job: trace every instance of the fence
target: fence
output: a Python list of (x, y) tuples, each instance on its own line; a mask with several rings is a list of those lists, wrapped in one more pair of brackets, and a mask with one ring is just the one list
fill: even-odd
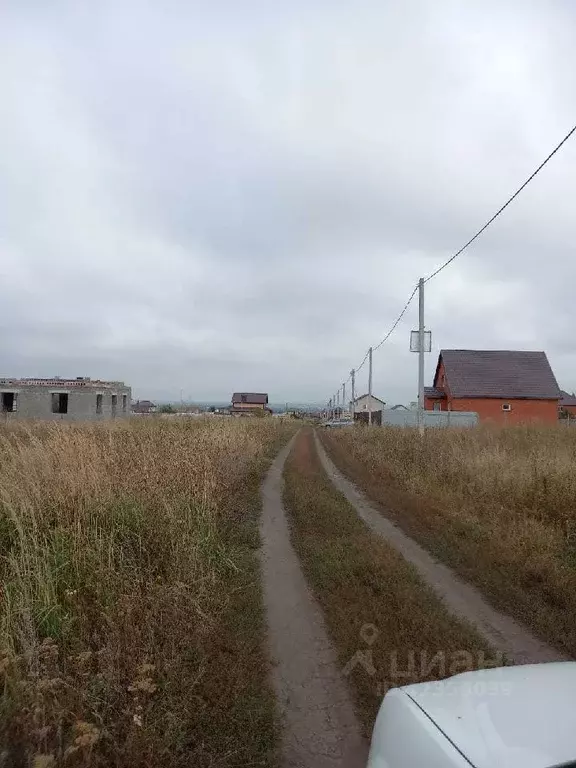
[[(424, 422), (426, 427), (472, 427), (478, 424), (479, 418), (477, 412), (441, 411), (424, 411)], [(417, 410), (411, 410), (407, 411), (401, 410), (385, 410), (381, 412), (382, 414), (382, 425), (386, 426), (417, 427)]]

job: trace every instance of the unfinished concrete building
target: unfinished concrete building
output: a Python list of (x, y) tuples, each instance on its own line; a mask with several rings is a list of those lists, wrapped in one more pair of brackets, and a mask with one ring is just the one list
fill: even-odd
[(131, 389), (122, 382), (116, 382), (93, 380), (87, 377), (79, 377), (75, 379), (63, 379), (57, 377), (50, 379), (38, 379), (26, 378), (22, 379), (0, 378), (0, 407), (1, 415), (5, 420), (26, 419), (81, 421), (88, 420), (95, 421), (129, 417), (131, 410)]

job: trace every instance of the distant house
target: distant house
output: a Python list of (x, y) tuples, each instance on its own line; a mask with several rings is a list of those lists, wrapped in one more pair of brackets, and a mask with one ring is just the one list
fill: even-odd
[(560, 391), (545, 352), (526, 351), (442, 350), (439, 355), (433, 386), (425, 388), (425, 409), (430, 410), (471, 411), (477, 412), (481, 421), (489, 420), (499, 423), (517, 423), (530, 421), (557, 422)]
[(568, 392), (561, 390), (560, 393), (559, 409), (561, 413), (576, 417), (576, 396), (574, 393), (570, 394)]
[(389, 410), (394, 411), (408, 411), (409, 409), (405, 406), (402, 404), (396, 404)]
[(370, 404), (371, 405), (372, 417), (372, 424), (381, 424), (382, 412), (385, 406), (385, 402), (373, 395), (365, 394), (353, 400), (354, 421), (369, 421)]
[(157, 407), (152, 401), (148, 400), (139, 400), (132, 404), (132, 413), (139, 414), (148, 414), (156, 412)]
[(268, 393), (251, 393), (235, 392), (232, 396), (232, 401), (230, 409), (230, 413), (245, 414), (256, 411), (263, 411), (271, 414), (271, 410), (268, 406)]

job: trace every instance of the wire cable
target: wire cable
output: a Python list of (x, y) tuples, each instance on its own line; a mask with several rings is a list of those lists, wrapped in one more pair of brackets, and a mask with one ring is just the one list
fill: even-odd
[[(572, 128), (525, 181), (514, 193), (478, 231), (455, 253), (423, 281), (426, 283), (433, 279), (467, 249), (504, 211), (538, 174), (552, 158), (572, 136), (576, 131), (576, 124)], [(382, 340), (373, 348), (373, 352), (377, 350), (387, 341), (395, 330), (405, 314), (413, 299), (418, 289), (418, 284), (417, 284), (397, 319)], [(361, 370), (369, 356), (369, 350), (365, 356), (361, 363), (354, 371), (357, 373)], [(346, 382), (347, 383), (351, 378), (351, 373)]]
[[(404, 306), (401, 312), (385, 336), (379, 343), (379, 344), (372, 348), (373, 352), (379, 349), (388, 339), (392, 334), (404, 316), (414, 297), (418, 289), (418, 284), (416, 284), (408, 300)], [(355, 376), (359, 372), (365, 364), (369, 356), (369, 349), (365, 355), (360, 365), (354, 369)], [(352, 372), (350, 372), (349, 376), (345, 383), (349, 382), (352, 376)]]
[(392, 334), (398, 325), (405, 314), (413, 299), (415, 295), (418, 290), (418, 284), (417, 284), (405, 305), (400, 314), (388, 332), (384, 337), (379, 343), (378, 345), (373, 348), (373, 352), (374, 351), (378, 350), (388, 339)]
[(359, 366), (355, 369), (354, 368), (355, 373), (357, 373), (361, 370), (365, 363), (368, 358), (369, 354), (369, 350), (368, 350), (363, 360)]
[(427, 282), (431, 280), (450, 264), (478, 238), (495, 220), (513, 201), (544, 167), (549, 161), (571, 137), (576, 131), (576, 124), (528, 178), (504, 204), (484, 225), (466, 244), (424, 280)]

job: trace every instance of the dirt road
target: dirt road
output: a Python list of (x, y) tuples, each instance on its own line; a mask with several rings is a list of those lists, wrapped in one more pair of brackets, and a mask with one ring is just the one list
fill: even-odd
[(292, 444), (281, 451), (271, 467), (262, 488), (263, 504), (261, 531), (263, 545), (261, 552), (265, 604), (268, 616), (270, 653), (273, 661), (273, 682), (283, 720), (282, 758), (284, 768), (364, 768), (367, 758), (367, 745), (361, 734), (346, 685), (338, 669), (334, 652), (327, 635), (321, 611), (309, 591), (296, 554), (290, 542), (289, 529), (281, 498), (283, 466)]
[(377, 534), (383, 537), (399, 551), (407, 561), (414, 565), (421, 576), (436, 592), (452, 612), (473, 624), (492, 646), (496, 650), (504, 653), (509, 660), (516, 664), (532, 663), (567, 660), (565, 656), (536, 637), (526, 628), (508, 616), (499, 612), (489, 605), (478, 590), (461, 579), (449, 568), (435, 560), (427, 551), (405, 534), (368, 501), (362, 492), (351, 482), (341, 474), (327, 455), (315, 433), (315, 441), (323, 467), (336, 487), (356, 510), (361, 519)]

